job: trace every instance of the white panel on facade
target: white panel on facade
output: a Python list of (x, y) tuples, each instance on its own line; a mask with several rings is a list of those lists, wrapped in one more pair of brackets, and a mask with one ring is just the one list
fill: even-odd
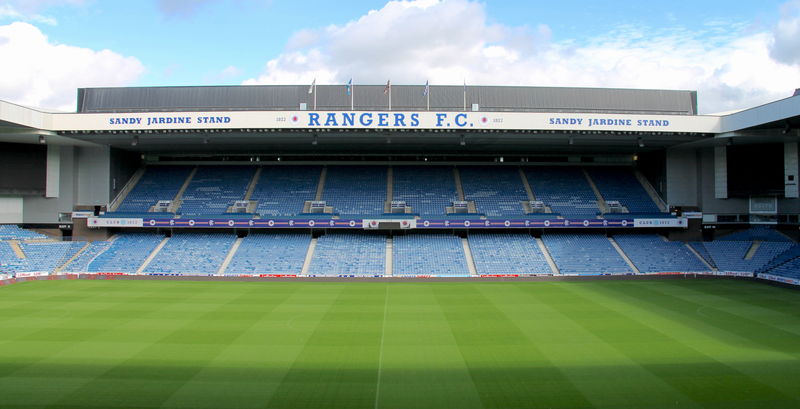
[(796, 142), (784, 143), (784, 170), (785, 192), (785, 198), (796, 198), (800, 197), (798, 190), (798, 143)]
[(50, 198), (58, 198), (60, 190), (60, 178), (61, 156), (61, 147), (54, 145), (48, 145), (46, 163), (46, 190), (45, 197)]
[(7, 224), (19, 224), (23, 223), (23, 197), (0, 197), (0, 223)]

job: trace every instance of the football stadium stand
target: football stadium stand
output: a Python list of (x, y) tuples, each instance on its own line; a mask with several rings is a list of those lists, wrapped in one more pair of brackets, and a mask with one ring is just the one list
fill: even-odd
[(459, 276), (469, 276), (469, 271), (463, 246), (460, 238), (449, 233), (411, 233), (404, 235), (393, 236), (393, 275), (401, 276), (412, 275)]
[(179, 211), (183, 216), (214, 215), (225, 214), (230, 206), (236, 201), (244, 198), (248, 186), (256, 170), (255, 166), (200, 166), (180, 199), (181, 203)]
[(250, 198), (258, 202), (256, 212), (262, 216), (293, 216), (302, 213), (305, 201), (314, 200), (321, 173), (322, 166), (264, 166), (257, 184)]
[(490, 216), (520, 216), (525, 213), (520, 202), (529, 200), (517, 167), (505, 166), (460, 166), (459, 170), (461, 182), (464, 193), (465, 200), (474, 201), (478, 212)]
[(353, 232), (341, 233), (337, 232), (327, 234), (318, 238), (308, 274), (322, 276), (354, 275), (359, 276), (381, 276), (385, 274), (386, 244), (386, 238), (382, 235), (360, 232)]
[(718, 240), (720, 241), (706, 242), (701, 243), (713, 259), (715, 264), (719, 270), (723, 271), (742, 272), (755, 272), (785, 251), (792, 247), (792, 243), (786, 242), (764, 242), (742, 241)]
[(89, 264), (99, 255), (109, 249), (113, 243), (113, 241), (95, 241), (90, 243), (86, 248), (63, 269), (63, 271), (70, 272), (87, 272)]
[(146, 273), (199, 275), (212, 275), (217, 273), (235, 240), (235, 236), (228, 233), (186, 233), (180, 232), (170, 237), (166, 244), (144, 269)]
[(334, 206), (334, 211), (342, 215), (357, 216), (381, 215), (384, 213), (384, 204), (387, 198), (387, 167), (383, 166), (329, 166), (324, 184), (323, 200), (327, 201), (327, 206)]
[(704, 264), (680, 242), (671, 242), (665, 241), (663, 236), (656, 234), (621, 234), (613, 237), (640, 272), (703, 272), (709, 269)]
[(627, 208), (630, 213), (655, 214), (661, 213), (660, 209), (654, 202), (630, 168), (614, 167), (592, 167), (587, 169), (588, 172), (601, 194), (606, 201), (614, 200), (618, 201)]
[(241, 243), (225, 271), (225, 275), (250, 274), (292, 274), (299, 275), (303, 267), (303, 263), (312, 237), (306, 233), (252, 233), (242, 239)]
[(469, 244), (475, 265), (478, 274), (553, 274), (543, 254), (532, 237), (526, 234), (504, 233), (470, 233), (469, 238)]
[(145, 169), (144, 173), (140, 179), (118, 207), (115, 212), (126, 213), (145, 213), (160, 200), (173, 200), (192, 171), (193, 167), (176, 165), (174, 166), (150, 166)]
[(407, 205), (412, 207), (413, 212), (422, 216), (444, 216), (446, 212), (446, 207), (451, 206), (453, 201), (458, 200), (458, 194), (455, 183), (453, 168), (444, 166), (431, 166), (427, 167), (413, 166), (393, 166), (393, 200), (405, 201)]
[(37, 233), (33, 231), (21, 228), (15, 225), (0, 225), (0, 240), (24, 240), (43, 239), (47, 239), (47, 236)]
[(715, 240), (732, 241), (757, 241), (780, 242), (791, 242), (791, 240), (786, 236), (767, 226), (752, 226), (750, 228), (729, 234), (716, 237)]
[(550, 207), (553, 213), (558, 213), (565, 217), (584, 218), (595, 218), (600, 209), (597, 204), (597, 197), (588, 182), (582, 168), (574, 167), (528, 167), (525, 171), (529, 183), (537, 200), (542, 201), (545, 205)]
[(152, 233), (125, 233), (117, 236), (106, 250), (100, 253), (87, 264), (87, 272), (106, 272), (135, 273), (150, 254), (158, 245), (164, 239), (163, 235)]
[(596, 275), (603, 274), (632, 273), (631, 269), (604, 235), (588, 233), (547, 233), (542, 235), (542, 239), (556, 264), (562, 274)]

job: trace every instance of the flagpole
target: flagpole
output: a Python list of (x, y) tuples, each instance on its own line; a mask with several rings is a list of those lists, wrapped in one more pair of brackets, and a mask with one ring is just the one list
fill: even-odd
[(430, 92), (429, 85), (430, 84), (426, 83), (426, 110), (429, 111), (430, 111)]
[(350, 90), (351, 102), (351, 111), (354, 111), (354, 86), (352, 83), (352, 78), (351, 80)]
[(314, 79), (313, 90), (313, 97), (314, 111), (318, 110), (317, 109), (317, 94), (316, 83)]
[(466, 83), (464, 80), (463, 93), (463, 109), (466, 113), (467, 109), (466, 88)]

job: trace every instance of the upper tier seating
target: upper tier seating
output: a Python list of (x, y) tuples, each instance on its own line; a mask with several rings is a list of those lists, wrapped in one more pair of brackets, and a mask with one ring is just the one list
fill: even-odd
[(525, 214), (520, 202), (529, 199), (517, 167), (497, 166), (461, 166), (459, 170), (462, 188), (466, 200), (474, 201), (478, 212), (492, 217), (515, 216), (521, 216)]
[(789, 238), (778, 232), (768, 226), (752, 226), (748, 229), (721, 236), (715, 238), (715, 240), (734, 241), (753, 241), (757, 240), (761, 241), (782, 242), (792, 242)]
[(265, 216), (293, 216), (303, 211), (305, 201), (314, 201), (322, 167), (318, 166), (264, 166), (257, 184), (250, 199), (258, 201), (256, 213)]
[(381, 275), (385, 274), (386, 240), (384, 236), (365, 232), (338, 232), (324, 235), (318, 239), (308, 273), (312, 275), (364, 275), (368, 276)]
[(469, 233), (469, 243), (476, 269), (478, 274), (553, 274), (544, 256), (534, 238), (527, 234), (509, 233)]
[(460, 238), (447, 233), (412, 233), (395, 236), (393, 240), (393, 275), (401, 276), (406, 275), (460, 276), (468, 276), (469, 272), (462, 243)]
[(525, 169), (526, 176), (537, 200), (543, 201), (554, 213), (558, 213), (567, 218), (594, 218), (599, 210), (597, 203), (597, 197), (588, 182), (582, 169), (575, 167), (534, 167)]
[(344, 216), (359, 216), (380, 215), (384, 213), (384, 206), (387, 196), (387, 167), (383, 166), (329, 166), (324, 186), (323, 200), (327, 201), (327, 206), (334, 206), (334, 211)]
[(225, 275), (244, 274), (300, 274), (309, 245), (312, 237), (307, 233), (251, 233), (242, 240), (234, 256), (225, 271)]
[(753, 257), (749, 260), (744, 259), (754, 243), (750, 241), (723, 241), (703, 242), (702, 244), (714, 260), (714, 262), (720, 271), (743, 272), (755, 272), (785, 251), (792, 247), (792, 243), (782, 242), (761, 242)]
[(257, 168), (253, 166), (200, 166), (181, 198), (182, 202), (179, 212), (184, 216), (211, 215), (220, 215), (226, 213), (229, 206), (233, 205), (235, 201), (244, 199), (249, 184)]
[(135, 273), (145, 260), (163, 239), (163, 235), (152, 233), (125, 233), (117, 236), (108, 249), (94, 257), (88, 264), (87, 268), (89, 272), (110, 272)]
[(446, 215), (446, 207), (451, 206), (453, 201), (459, 200), (452, 167), (442, 166), (393, 166), (393, 200), (405, 201), (407, 205), (412, 207), (413, 212), (426, 217), (442, 216)]
[(633, 234), (621, 234), (614, 237), (616, 241), (636, 267), (642, 272), (704, 272), (710, 269), (680, 242), (666, 242), (662, 236), (655, 234)]
[(173, 200), (191, 172), (194, 167), (186, 166), (171, 166), (164, 165), (160, 166), (148, 166), (141, 178), (117, 208), (115, 212), (145, 213), (160, 200)]
[(542, 239), (556, 264), (562, 274), (579, 274), (588, 275), (622, 273), (633, 272), (625, 261), (611, 244), (606, 237), (600, 234), (582, 233), (547, 233), (542, 235)]
[(221, 266), (237, 236), (227, 233), (181, 233), (174, 234), (144, 270), (147, 273), (179, 274), (194, 275), (209, 275), (216, 274)]
[(657, 214), (661, 213), (659, 207), (654, 203), (652, 199), (634, 174), (631, 168), (613, 167), (592, 167), (586, 169), (603, 197), (607, 201), (614, 200), (618, 201), (627, 208), (630, 213), (642, 213)]

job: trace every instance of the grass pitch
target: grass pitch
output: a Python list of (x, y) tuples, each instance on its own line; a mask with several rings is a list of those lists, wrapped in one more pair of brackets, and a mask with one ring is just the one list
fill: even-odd
[(0, 288), (0, 408), (404, 408), (800, 408), (800, 292), (753, 282), (688, 279), (664, 280), (549, 282), (376, 283), (107, 281), (39, 281)]

